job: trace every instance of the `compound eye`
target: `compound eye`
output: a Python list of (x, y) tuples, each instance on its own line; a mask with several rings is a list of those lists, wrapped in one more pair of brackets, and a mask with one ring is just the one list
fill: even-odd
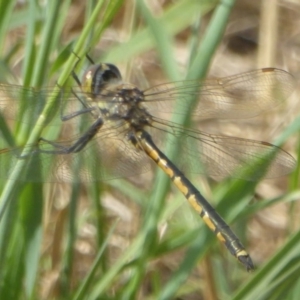
[(117, 67), (111, 64), (102, 64), (96, 69), (93, 78), (93, 83), (95, 87), (99, 86), (100, 88), (107, 84), (122, 80), (121, 75)]
[(83, 77), (81, 88), (82, 88), (83, 92), (88, 93), (90, 96), (95, 97), (100, 94), (105, 87), (110, 84), (116, 83), (122, 80), (121, 75), (117, 67), (112, 64), (100, 64), (98, 65), (94, 65), (89, 68), (85, 73)]
[(104, 71), (103, 75), (103, 79), (108, 81), (107, 82), (114, 79), (118, 80), (122, 80), (122, 78), (119, 70), (115, 65), (111, 64), (103, 64), (109, 68), (108, 70)]

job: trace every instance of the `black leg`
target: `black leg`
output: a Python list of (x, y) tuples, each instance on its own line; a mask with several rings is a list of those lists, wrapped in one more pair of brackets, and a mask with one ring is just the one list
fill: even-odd
[(82, 150), (87, 144), (97, 133), (99, 131), (103, 124), (103, 120), (99, 117), (93, 124), (73, 145), (66, 147), (59, 144), (58, 143), (41, 138), (40, 139), (39, 141), (42, 141), (52, 146), (57, 149), (49, 150), (45, 150), (41, 149), (35, 150), (40, 153), (59, 154), (63, 154), (76, 153)]

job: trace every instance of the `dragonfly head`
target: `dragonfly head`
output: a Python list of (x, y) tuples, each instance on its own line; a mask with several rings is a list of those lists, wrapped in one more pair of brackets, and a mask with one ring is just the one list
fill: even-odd
[(103, 64), (97, 64), (93, 65), (84, 73), (81, 85), (81, 90), (94, 100), (107, 85), (115, 84), (121, 82), (122, 78), (120, 73), (118, 69), (115, 65), (111, 64), (101, 63)]

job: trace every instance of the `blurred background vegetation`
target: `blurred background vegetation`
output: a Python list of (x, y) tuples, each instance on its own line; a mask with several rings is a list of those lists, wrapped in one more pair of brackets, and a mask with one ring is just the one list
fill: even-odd
[[(119, 179), (103, 182), (75, 184), (61, 183), (28, 183), (0, 178), (1, 197), (0, 210), (0, 299), (261, 299), (297, 299), (300, 292), (300, 270), (299, 191), (299, 164), (296, 170), (287, 177), (254, 183), (237, 180), (226, 180), (220, 183), (198, 176), (192, 177), (201, 191), (210, 198), (220, 214), (231, 224), (250, 254), (257, 268), (254, 273), (247, 273), (207, 229), (197, 214), (191, 209), (182, 195), (172, 187), (164, 174), (154, 169), (153, 176), (129, 181)], [(186, 0), (124, 1), (70, 1), (8, 1), (0, 0), (0, 82), (49, 89), (52, 97), (59, 95), (59, 87), (68, 82), (76, 61), (87, 53), (97, 62), (110, 62), (119, 66), (124, 79), (144, 88), (160, 83), (188, 78), (221, 77), (263, 67), (277, 67), (291, 72), (299, 83), (300, 69), (300, 6), (297, 0), (233, 1)], [(257, 118), (235, 122), (202, 122), (199, 128), (207, 131), (279, 143), (296, 158), (299, 157), (299, 87), (284, 104)], [(42, 126), (32, 128), (18, 119), (7, 122), (0, 117), (2, 138), (16, 144), (37, 140), (42, 134)], [(52, 128), (45, 128), (48, 134), (58, 135)], [(81, 64), (77, 70), (80, 75), (85, 68)]]

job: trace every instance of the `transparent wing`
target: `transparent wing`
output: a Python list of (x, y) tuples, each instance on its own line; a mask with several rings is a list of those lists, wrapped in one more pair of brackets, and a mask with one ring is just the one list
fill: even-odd
[[(33, 148), (32, 154), (24, 158), (20, 156), (24, 148), (4, 149), (0, 151), (0, 177), (10, 179), (12, 170), (19, 159), (27, 159), (28, 169), (19, 180), (26, 181), (46, 181), (50, 182), (61, 181), (70, 182), (83, 181), (103, 181), (119, 177), (134, 177), (149, 170), (150, 162), (143, 151), (139, 150), (128, 141), (126, 135), (126, 128), (105, 126), (97, 137), (90, 141), (86, 147), (78, 153), (60, 154), (54, 153), (59, 149), (68, 147), (77, 140), (78, 135), (67, 141), (57, 142), (55, 147), (47, 142), (42, 142)], [(293, 157), (282, 149), (266, 142), (226, 136), (209, 134), (199, 131), (186, 129), (178, 125), (165, 122), (154, 123), (151, 133), (155, 142), (158, 136), (167, 132), (172, 133), (170, 142), (179, 143), (180, 154), (174, 163), (187, 173), (201, 173), (206, 174), (216, 179), (220, 179), (230, 176), (252, 180), (263, 178), (275, 178), (289, 173), (295, 168), (295, 161)], [(44, 150), (53, 153), (43, 153)], [(243, 171), (246, 167), (248, 172)]]
[[(133, 146), (127, 139), (128, 126), (117, 122), (113, 126), (109, 121), (99, 132), (97, 136), (79, 153), (58, 154), (55, 150), (72, 145), (79, 137), (75, 136), (71, 139), (55, 142), (56, 146), (44, 142), (34, 146), (31, 154), (23, 158), (19, 157), (25, 148), (4, 149), (0, 151), (0, 178), (11, 178), (11, 172), (18, 160), (25, 159), (28, 165), (28, 169), (20, 179), (26, 181), (86, 181), (107, 180), (112, 178), (135, 176), (149, 170), (150, 164), (144, 153)], [(294, 79), (290, 74), (282, 70), (267, 68), (220, 79), (207, 80), (203, 82), (193, 81), (185, 81), (159, 85), (144, 91), (145, 99), (145, 105), (154, 116), (165, 112), (168, 121), (168, 115), (173, 113), (173, 103), (176, 99), (180, 99), (179, 104), (183, 113), (190, 109), (186, 99), (192, 95), (201, 98), (193, 112), (198, 118), (228, 117), (251, 117), (282, 102), (294, 90)], [(253, 180), (262, 176), (269, 178), (276, 177), (289, 173), (295, 165), (294, 159), (285, 151), (265, 142), (208, 134), (194, 130), (190, 130), (154, 117), (153, 128), (149, 128), (155, 141), (163, 140), (164, 132), (171, 132), (181, 147), (181, 164), (187, 171), (197, 173), (202, 172), (217, 178), (222, 178), (232, 175)], [(19, 105), (24, 106), (24, 111), (29, 114), (28, 122), (34, 122), (42, 110), (46, 99), (53, 95), (53, 88), (49, 88), (38, 90), (15, 85), (0, 84), (0, 110), (7, 118), (16, 118)], [(267, 156), (274, 152), (274, 158), (265, 174), (245, 175), (236, 171), (244, 166), (251, 166), (254, 159), (256, 163), (268, 161)], [(67, 97), (66, 105), (69, 112), (76, 112), (81, 104), (77, 97), (83, 96), (79, 88), (72, 88), (73, 92), (62, 90), (61, 97)], [(107, 90), (95, 100), (104, 102), (112, 98), (111, 91)], [(56, 113), (51, 124), (61, 126), (62, 122), (60, 113)], [(71, 124), (76, 125), (81, 116), (73, 118)]]
[[(18, 180), (28, 182), (81, 182), (104, 181), (121, 177), (134, 177), (149, 170), (150, 166), (150, 162), (145, 156), (144, 151), (138, 151), (132, 144), (128, 142), (125, 136), (120, 131), (120, 127), (117, 132), (113, 127), (104, 126), (101, 132), (80, 151), (76, 153), (57, 154), (58, 150), (66, 149), (72, 145), (78, 140), (79, 136), (74, 136), (68, 140), (56, 141), (55, 143), (42, 141), (35, 145), (31, 145), (23, 147), (7, 148), (0, 150), (0, 178), (12, 179), (12, 172), (14, 167), (19, 160), (25, 160), (27, 165), (27, 169)], [(23, 156), (21, 155), (23, 151), (30, 149), (30, 154)]]
[(21, 113), (28, 112), (29, 116), (27, 120), (28, 123), (34, 123), (39, 115), (40, 115), (45, 104), (46, 99), (50, 97), (54, 91), (54, 87), (49, 87), (41, 89), (37, 89), (30, 87), (25, 87), (17, 85), (7, 84), (0, 83), (0, 110), (2, 115), (7, 119), (21, 119), (22, 116)]
[[(17, 85), (7, 84), (0, 83), (0, 112), (5, 119), (10, 120), (18, 120), (19, 123), (34, 124), (42, 112), (46, 104), (49, 104), (49, 101), (53, 101), (53, 111), (47, 116), (52, 126), (61, 126), (62, 122), (62, 115), (66, 116), (83, 108), (83, 106), (79, 99), (84, 99), (85, 95), (79, 87), (68, 86), (61, 88), (57, 86), (50, 86), (39, 89)], [(59, 88), (60, 92), (57, 94), (55, 89)], [(103, 101), (108, 101), (104, 97)], [(76, 122), (78, 124), (78, 118)]]
[[(283, 70), (272, 68), (264, 68), (223, 78), (211, 79), (207, 79), (204, 81), (183, 81), (161, 84), (150, 88), (144, 91), (145, 99), (145, 103), (149, 112), (154, 114), (163, 113), (167, 120), (174, 111), (175, 100), (179, 99), (178, 105), (180, 113), (188, 113), (190, 109), (189, 102), (186, 100), (192, 96), (200, 99), (191, 113), (200, 119), (213, 118), (247, 118), (255, 116), (282, 103), (293, 91), (295, 87), (295, 81), (293, 76), (287, 72)], [(39, 89), (7, 84), (0, 84), (0, 110), (4, 117), (8, 119), (19, 119), (19, 110), (22, 114), (27, 113), (30, 117), (20, 122), (34, 123), (39, 115), (42, 111), (46, 100), (52, 96), (55, 87), (50, 87)], [(67, 107), (62, 111), (66, 115), (79, 109), (79, 99), (85, 97), (79, 87), (64, 87), (59, 95)], [(61, 125), (61, 115), (58, 108), (57, 112), (51, 116), (52, 120), (51, 125)], [(107, 92), (103, 91), (96, 100), (98, 102), (105, 102), (111, 100), (111, 94), (107, 97)]]
[[(295, 168), (296, 162), (294, 158), (287, 152), (276, 146), (266, 142), (227, 136), (211, 134), (195, 130), (188, 130), (175, 124), (168, 123), (168, 126), (165, 122), (161, 122), (158, 126), (161, 130), (172, 133), (169, 137), (172, 142), (179, 144), (180, 153), (176, 160), (176, 164), (187, 173), (204, 173), (218, 180), (231, 176), (231, 177), (242, 178), (248, 180), (255, 180), (263, 178), (276, 178), (288, 174)], [(153, 138), (155, 141), (155, 134)]]
[(190, 113), (201, 119), (212, 118), (247, 118), (255, 116), (282, 103), (293, 91), (295, 87), (295, 80), (292, 75), (283, 70), (272, 68), (266, 68), (217, 79), (207, 79), (203, 82), (195, 81), (183, 81), (168, 83), (152, 87), (144, 91), (146, 101), (150, 111), (159, 111), (169, 113), (173, 113), (174, 107), (172, 103), (175, 99), (179, 99), (178, 104), (180, 113), (185, 113), (190, 111), (188, 99), (191, 97), (198, 97), (199, 101), (194, 109)]

